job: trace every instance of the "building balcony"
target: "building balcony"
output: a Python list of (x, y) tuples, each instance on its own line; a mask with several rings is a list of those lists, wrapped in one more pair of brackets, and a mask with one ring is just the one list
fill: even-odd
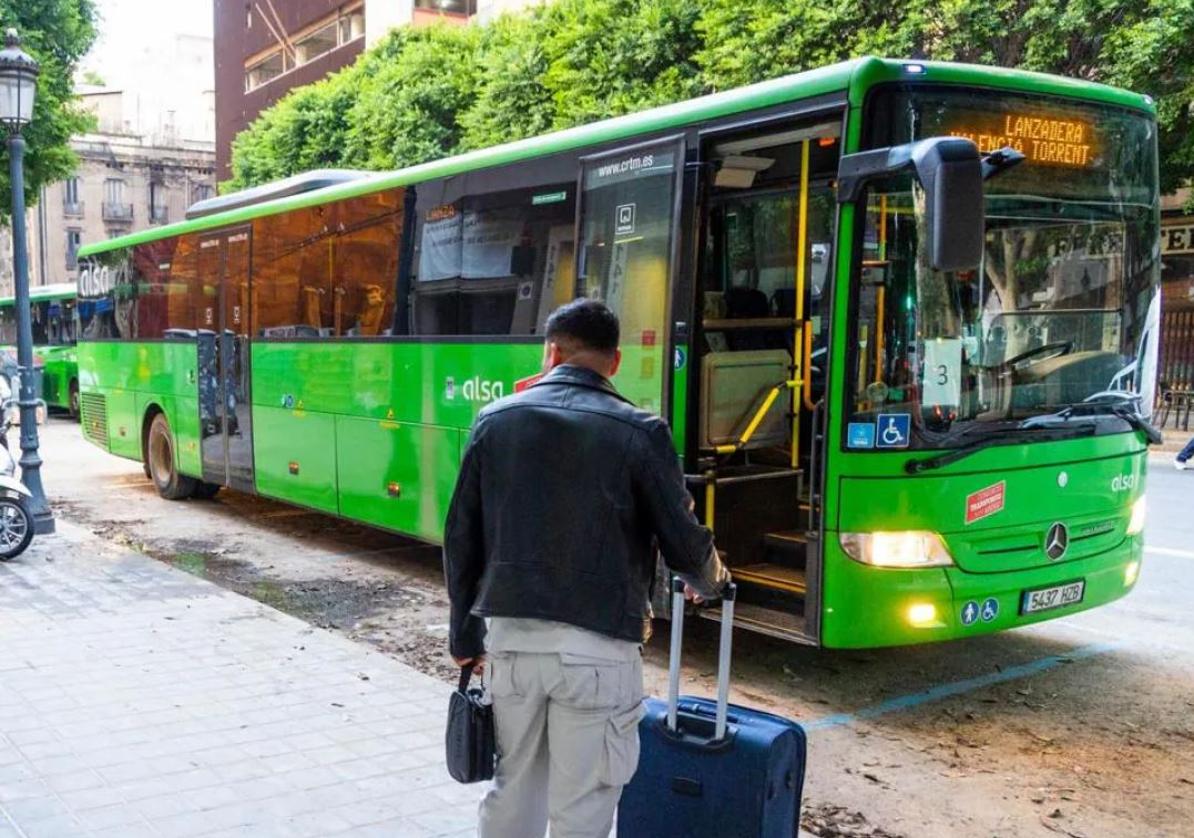
[(63, 208), (64, 215), (68, 217), (82, 217), (84, 213), (84, 204), (80, 201), (71, 202), (69, 201), (64, 201)]
[(166, 224), (168, 221), (168, 210), (167, 206), (161, 205), (155, 205), (150, 207), (150, 222), (154, 224)]
[(133, 218), (133, 204), (113, 203), (105, 202), (103, 206), (103, 218), (105, 221), (126, 222), (131, 222)]

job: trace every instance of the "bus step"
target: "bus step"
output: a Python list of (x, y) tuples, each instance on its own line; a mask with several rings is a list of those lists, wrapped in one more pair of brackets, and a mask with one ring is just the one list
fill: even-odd
[[(735, 603), (734, 626), (774, 637), (807, 645), (816, 645), (816, 640), (807, 634), (802, 611), (781, 610), (745, 602), (740, 599)], [(720, 622), (721, 612), (719, 608), (701, 608), (697, 613), (704, 618)]]
[(807, 589), (804, 571), (799, 569), (777, 564), (760, 563), (743, 566), (733, 567), (731, 571), (735, 582), (783, 591), (790, 594), (796, 594), (803, 597)]
[(808, 538), (806, 530), (787, 530), (783, 531), (773, 532), (764, 534), (764, 545), (769, 548), (773, 548), (784, 552), (795, 551), (803, 552), (807, 544)]

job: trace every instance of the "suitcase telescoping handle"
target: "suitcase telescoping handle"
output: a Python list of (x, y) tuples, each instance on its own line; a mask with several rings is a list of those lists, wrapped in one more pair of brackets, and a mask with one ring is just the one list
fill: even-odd
[[(722, 592), (721, 605), (722, 609), (720, 629), (719, 658), (717, 674), (717, 697), (714, 740), (721, 740), (725, 737), (727, 723), (734, 606), (736, 595), (736, 584), (728, 582)], [(667, 727), (674, 732), (678, 732), (678, 711), (683, 628), (685, 607), (684, 582), (677, 577), (672, 579), (672, 608)]]

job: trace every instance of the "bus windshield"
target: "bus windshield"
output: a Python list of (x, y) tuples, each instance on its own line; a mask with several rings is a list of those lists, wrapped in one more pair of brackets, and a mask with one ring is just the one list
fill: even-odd
[(882, 416), (903, 416), (893, 427), (909, 427), (900, 447), (947, 448), (1036, 416), (1095, 399), (1111, 391), (1135, 393), (1145, 413), (1151, 409), (1159, 313), (1158, 211), (1155, 124), (1148, 116), (1117, 109), (1023, 95), (896, 90), (879, 93), (870, 106), (869, 146), (882, 148), (942, 134), (972, 138), (983, 154), (1009, 145), (1025, 154), (1024, 162), (987, 180), (985, 253), (978, 271), (942, 273), (929, 268), (920, 189), (908, 175), (875, 183), (868, 193), (862, 233), (857, 242), (853, 376), (851, 423), (874, 423)]

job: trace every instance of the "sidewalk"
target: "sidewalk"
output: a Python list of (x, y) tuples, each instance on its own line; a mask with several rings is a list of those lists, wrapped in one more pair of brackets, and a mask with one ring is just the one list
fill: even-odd
[(381, 654), (99, 538), (60, 519), (58, 535), (39, 537), (25, 555), (0, 567), (0, 838), (85, 835), (104, 836), (440, 836), (473, 835), (479, 787), (457, 786), (442, 767), (444, 716), (450, 687)]

